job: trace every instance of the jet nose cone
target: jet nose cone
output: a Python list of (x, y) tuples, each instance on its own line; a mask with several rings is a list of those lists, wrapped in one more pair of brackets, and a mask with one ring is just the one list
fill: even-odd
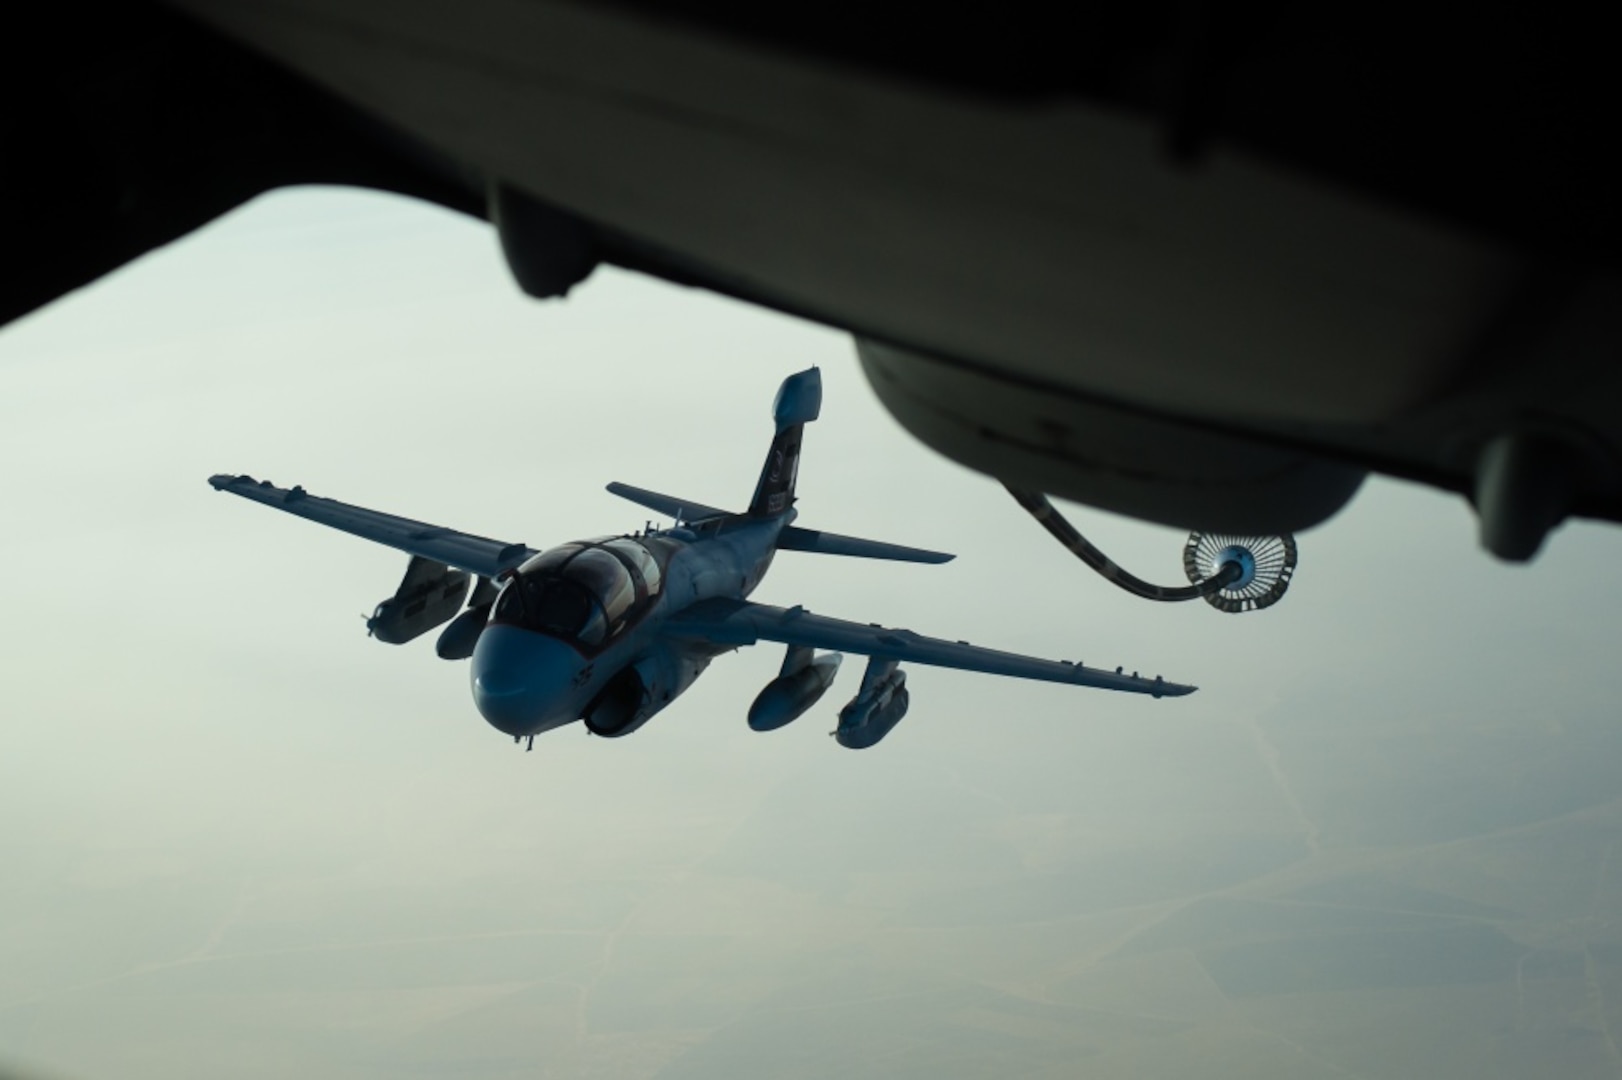
[(515, 666), (495, 666), (475, 673), (473, 680), (475, 692), (481, 699), (493, 701), (523, 697), (528, 689), (525, 672)]
[(583, 664), (582, 658), (565, 643), (510, 626), (490, 626), (481, 634), (472, 657), (471, 672), (472, 692), (478, 710), (491, 725), (506, 734), (519, 736), (531, 734), (572, 718), (570, 695)]

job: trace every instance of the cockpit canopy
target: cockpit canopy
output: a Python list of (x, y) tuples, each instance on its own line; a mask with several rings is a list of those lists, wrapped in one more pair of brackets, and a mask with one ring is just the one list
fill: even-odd
[(496, 600), (491, 622), (513, 625), (563, 639), (586, 650), (599, 648), (642, 614), (661, 590), (669, 546), (652, 538), (619, 537), (570, 543), (542, 552), (522, 564)]

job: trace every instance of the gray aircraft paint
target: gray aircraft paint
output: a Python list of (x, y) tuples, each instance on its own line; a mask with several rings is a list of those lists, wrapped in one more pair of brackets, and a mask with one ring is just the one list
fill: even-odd
[[(784, 545), (803, 551), (918, 562), (945, 562), (949, 555), (794, 527), (794, 501), (804, 427), (821, 414), (821, 371), (813, 368), (785, 378), (772, 405), (775, 432), (747, 512), (735, 515), (697, 503), (699, 518), (625, 537), (573, 542), (542, 551), (356, 507), (242, 476), (215, 475), (213, 487), (409, 552), (413, 558), (395, 598), (380, 605), (368, 627), (390, 643), (402, 643), (448, 621), (437, 650), (443, 658), (464, 656), (478, 616), (454, 616), (471, 573), (481, 578), (473, 609), (495, 581), (502, 587), (471, 650), (471, 690), (478, 709), (491, 725), (518, 740), (583, 720), (595, 735), (618, 736), (632, 733), (684, 693), (717, 655), (764, 639), (789, 646), (784, 668), (751, 708), (751, 727), (770, 731), (801, 715), (829, 688), (834, 669), (824, 664), (812, 680), (795, 679), (821, 647), (870, 657), (857, 694), (840, 713), (839, 744), (855, 750), (873, 747), (901, 721), (909, 706), (902, 661), (1164, 697), (1192, 694), (1194, 687), (1066, 662), (1044, 661), (870, 624), (864, 625), (746, 602)], [(573, 570), (593, 560), (617, 575), (610, 587), (633, 596), (621, 605)], [(608, 489), (645, 505), (682, 512), (679, 498), (617, 483)], [(547, 621), (540, 610), (566, 600), (574, 622)], [(637, 560), (657, 563), (656, 584), (645, 581)], [(399, 607), (417, 621), (401, 628), (388, 621)], [(441, 599), (428, 604), (417, 596), (425, 589)], [(760, 706), (786, 694), (790, 700)]]

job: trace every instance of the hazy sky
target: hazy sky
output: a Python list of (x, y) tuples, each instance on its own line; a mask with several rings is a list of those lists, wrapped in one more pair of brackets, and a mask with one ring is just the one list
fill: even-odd
[[(489, 228), (426, 206), (372, 194), (309, 189), (275, 194), (0, 332), (0, 555), (11, 569), (0, 581), (0, 1060), (31, 1075), (130, 1080), (164, 1077), (1129, 1077), (1622, 1076), (1622, 573), (1622, 536), (1609, 526), (1568, 525), (1532, 569), (1501, 567), (1476, 550), (1468, 507), (1430, 490), (1373, 481), (1337, 519), (1304, 537), (1298, 582), (1278, 609), (1232, 618), (1201, 605), (1157, 606), (1115, 592), (1056, 545), (993, 483), (911, 441), (874, 401), (843, 335), (706, 294), (603, 269), (561, 303), (524, 300), (508, 279)], [(730, 506), (746, 502), (770, 435), (769, 403), (781, 377), (817, 363), (825, 376), (824, 415), (807, 433), (800, 482), (802, 524), (958, 552), (947, 567), (894, 566), (786, 553), (757, 599), (1200, 684), (1197, 696), (1163, 701), (914, 667), (911, 714), (879, 748), (852, 754), (826, 736), (860, 676), (854, 659), (824, 703), (786, 730), (758, 736), (743, 717), (782, 655), (765, 646), (722, 659), (676, 704), (630, 739), (592, 740), (578, 725), (543, 736), (527, 755), (482, 722), (467, 695), (467, 666), (435, 659), (431, 635), (401, 648), (367, 640), (360, 616), (395, 588), (404, 556), (209, 490), (208, 474), (243, 471), (348, 501), (536, 546), (639, 527), (648, 514), (602, 491), (614, 479)], [(1179, 578), (1181, 535), (1078, 509), (1077, 524), (1132, 571), (1168, 583)]]

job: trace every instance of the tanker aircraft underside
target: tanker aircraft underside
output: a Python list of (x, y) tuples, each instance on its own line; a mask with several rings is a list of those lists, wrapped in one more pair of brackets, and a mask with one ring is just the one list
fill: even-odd
[(399, 645), (445, 623), (435, 650), (443, 659), (471, 659), (472, 697), (488, 723), (518, 740), (581, 720), (592, 734), (615, 737), (633, 732), (683, 692), (717, 655), (766, 640), (787, 646), (780, 674), (759, 693), (747, 715), (752, 730), (774, 730), (805, 714), (831, 686), (845, 652), (869, 657), (857, 695), (840, 711), (835, 737), (847, 749), (874, 746), (904, 717), (910, 700), (900, 664), (908, 662), (1163, 697), (1191, 694), (1195, 687), (1062, 661), (1048, 661), (856, 622), (748, 602), (779, 549), (934, 564), (949, 561), (952, 555), (795, 527), (795, 486), (804, 424), (818, 418), (821, 400), (820, 372), (815, 367), (785, 379), (773, 404), (776, 432), (749, 509), (739, 514), (614, 482), (607, 490), (676, 519), (670, 528), (568, 543), (541, 551), (356, 507), (244, 476), (215, 475), (211, 486), (406, 552), (412, 558), (396, 594), (378, 605), (367, 626), (374, 638)]

